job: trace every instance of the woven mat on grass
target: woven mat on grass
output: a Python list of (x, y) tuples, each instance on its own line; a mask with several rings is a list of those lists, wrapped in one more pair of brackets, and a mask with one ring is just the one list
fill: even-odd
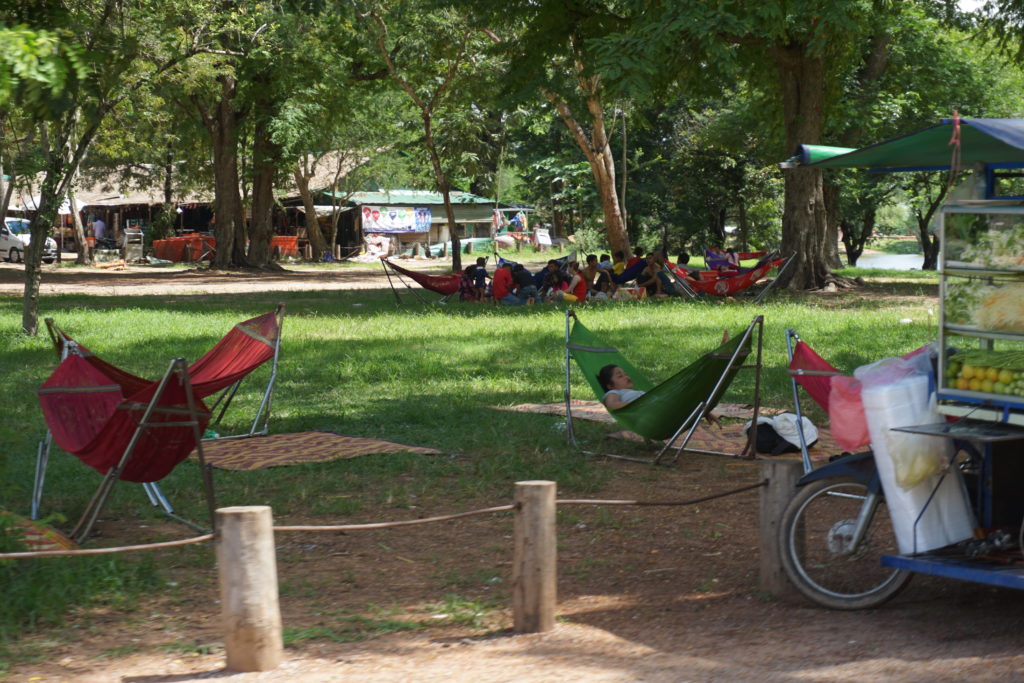
[[(707, 450), (731, 453), (739, 453), (744, 449), (747, 438), (742, 424), (725, 425), (721, 428), (705, 423), (699, 426), (688, 444), (688, 449)], [(818, 427), (819, 439), (809, 451), (811, 461), (824, 462), (832, 455), (843, 451), (834, 440), (828, 428)], [(644, 441), (642, 436), (627, 430), (610, 433), (608, 437), (639, 441)], [(800, 453), (785, 453), (778, 457), (791, 458), (800, 458)], [(677, 442), (683, 441), (681, 436)]]
[(271, 435), (238, 439), (203, 441), (203, 451), (206, 461), (216, 468), (241, 471), (304, 463), (321, 462), (367, 455), (403, 452), (421, 454), (440, 454), (436, 449), (405, 445), (377, 439), (347, 436), (330, 432), (313, 431), (297, 433)]
[(20, 534), (23, 543), (28, 551), (49, 551), (74, 549), (78, 547), (76, 543), (58, 531), (38, 522), (33, 521), (25, 517), (0, 509), (0, 524), (6, 532)]
[[(599, 422), (610, 423), (615, 422), (601, 402), (594, 401), (571, 399), (571, 408), (574, 419), (580, 419)], [(493, 409), (506, 411), (556, 415), (565, 416), (565, 406), (564, 402), (545, 404), (522, 404), (511, 406), (489, 406)], [(712, 411), (712, 415), (717, 418), (736, 418), (749, 420), (752, 413), (752, 406), (747, 404), (721, 403)], [(761, 406), (760, 415), (772, 415), (784, 412), (783, 410), (767, 408)]]

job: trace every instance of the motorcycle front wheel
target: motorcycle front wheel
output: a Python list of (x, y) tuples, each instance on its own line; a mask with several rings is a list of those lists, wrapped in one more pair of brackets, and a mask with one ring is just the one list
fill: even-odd
[[(896, 539), (884, 499), (877, 500), (873, 510), (868, 509), (868, 488), (862, 483), (850, 477), (836, 477), (814, 481), (801, 488), (787, 507), (780, 526), (779, 541), (784, 571), (798, 591), (813, 602), (830, 609), (853, 610), (876, 607), (891, 599), (903, 589), (911, 578), (910, 572), (882, 566), (880, 556), (898, 554)], [(858, 517), (863, 514), (869, 515), (868, 525), (861, 541), (854, 547), (850, 547)]]

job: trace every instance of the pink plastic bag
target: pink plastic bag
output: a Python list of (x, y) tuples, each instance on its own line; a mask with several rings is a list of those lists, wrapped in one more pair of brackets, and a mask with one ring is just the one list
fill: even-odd
[(832, 435), (838, 445), (845, 451), (853, 452), (870, 443), (870, 438), (861, 395), (861, 382), (855, 378), (844, 376), (832, 376), (829, 397), (829, 416)]

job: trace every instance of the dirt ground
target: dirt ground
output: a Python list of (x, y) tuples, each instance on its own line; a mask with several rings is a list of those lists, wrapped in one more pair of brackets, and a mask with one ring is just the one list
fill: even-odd
[[(515, 635), (511, 630), (512, 519), (505, 513), (400, 529), (346, 533), (289, 533), (276, 536), (282, 617), (291, 642), (282, 665), (273, 671), (243, 674), (225, 671), (215, 566), (207, 545), (156, 553), (170, 583), (167, 589), (132, 606), (77, 612), (65, 628), (27, 638), (21, 647), (38, 661), (14, 665), (5, 680), (157, 683), (217, 679), (232, 681), (823, 681), (1024, 681), (1024, 593), (920, 576), (903, 593), (883, 608), (851, 613), (826, 611), (792, 596), (770, 596), (758, 587), (758, 492), (749, 492), (688, 507), (561, 507), (558, 520), (558, 625), (545, 634)], [(317, 289), (383, 285), (371, 266), (364, 270), (253, 277), (165, 271), (47, 270), (43, 291), (142, 294), (226, 291), (308, 288), (315, 277)], [(591, 497), (605, 499), (688, 500), (758, 481), (756, 462), (687, 455), (675, 468), (660, 468), (609, 459), (598, 464), (613, 471), (607, 486)], [(440, 490), (436, 498), (409, 506), (364, 507), (357, 522), (408, 519), (503, 504), (511, 499), (481, 498), (451, 506)], [(180, 526), (143, 526), (133, 520), (105, 520), (99, 525), (105, 545), (181, 536)], [(0, 265), (0, 296), (20, 296), (20, 267)], [(275, 519), (278, 525), (331, 524), (337, 520), (310, 518)]]

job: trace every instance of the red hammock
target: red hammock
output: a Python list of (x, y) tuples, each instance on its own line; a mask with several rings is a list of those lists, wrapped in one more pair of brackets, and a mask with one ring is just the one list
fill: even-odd
[(396, 265), (385, 258), (381, 258), (383, 262), (398, 273), (407, 276), (425, 288), (445, 296), (449, 296), (457, 292), (459, 289), (461, 273), (453, 274), (432, 275), (421, 273), (403, 268)]
[[(136, 482), (154, 482), (164, 477), (196, 447), (196, 430), (190, 422), (188, 385), (201, 434), (211, 417), (201, 399), (228, 387), (273, 357), (280, 326), (277, 313), (272, 312), (238, 324), (206, 354), (187, 368), (188, 382), (171, 375), (161, 392), (159, 382), (151, 382), (120, 369), (96, 356), (58, 330), (60, 344), (71, 344), (70, 351), (38, 391), (41, 407), (48, 426), (58, 446), (105, 475), (132, 449), (118, 479)], [(152, 402), (154, 406), (145, 426), (141, 425), (142, 416)]]
[[(814, 401), (827, 413), (829, 409), (829, 399), (832, 377), (841, 374), (839, 370), (826, 361), (802, 340), (798, 340), (793, 349), (793, 355), (788, 367), (795, 382), (805, 389)], [(799, 371), (823, 374), (799, 374)]]
[[(700, 280), (687, 279), (685, 281), (694, 291), (715, 296), (730, 296), (742, 292), (764, 277), (773, 269), (782, 265), (788, 259), (782, 258), (761, 263), (746, 272), (722, 278), (718, 271), (703, 271), (699, 273)], [(678, 266), (674, 272), (681, 277), (686, 277), (686, 271)]]

